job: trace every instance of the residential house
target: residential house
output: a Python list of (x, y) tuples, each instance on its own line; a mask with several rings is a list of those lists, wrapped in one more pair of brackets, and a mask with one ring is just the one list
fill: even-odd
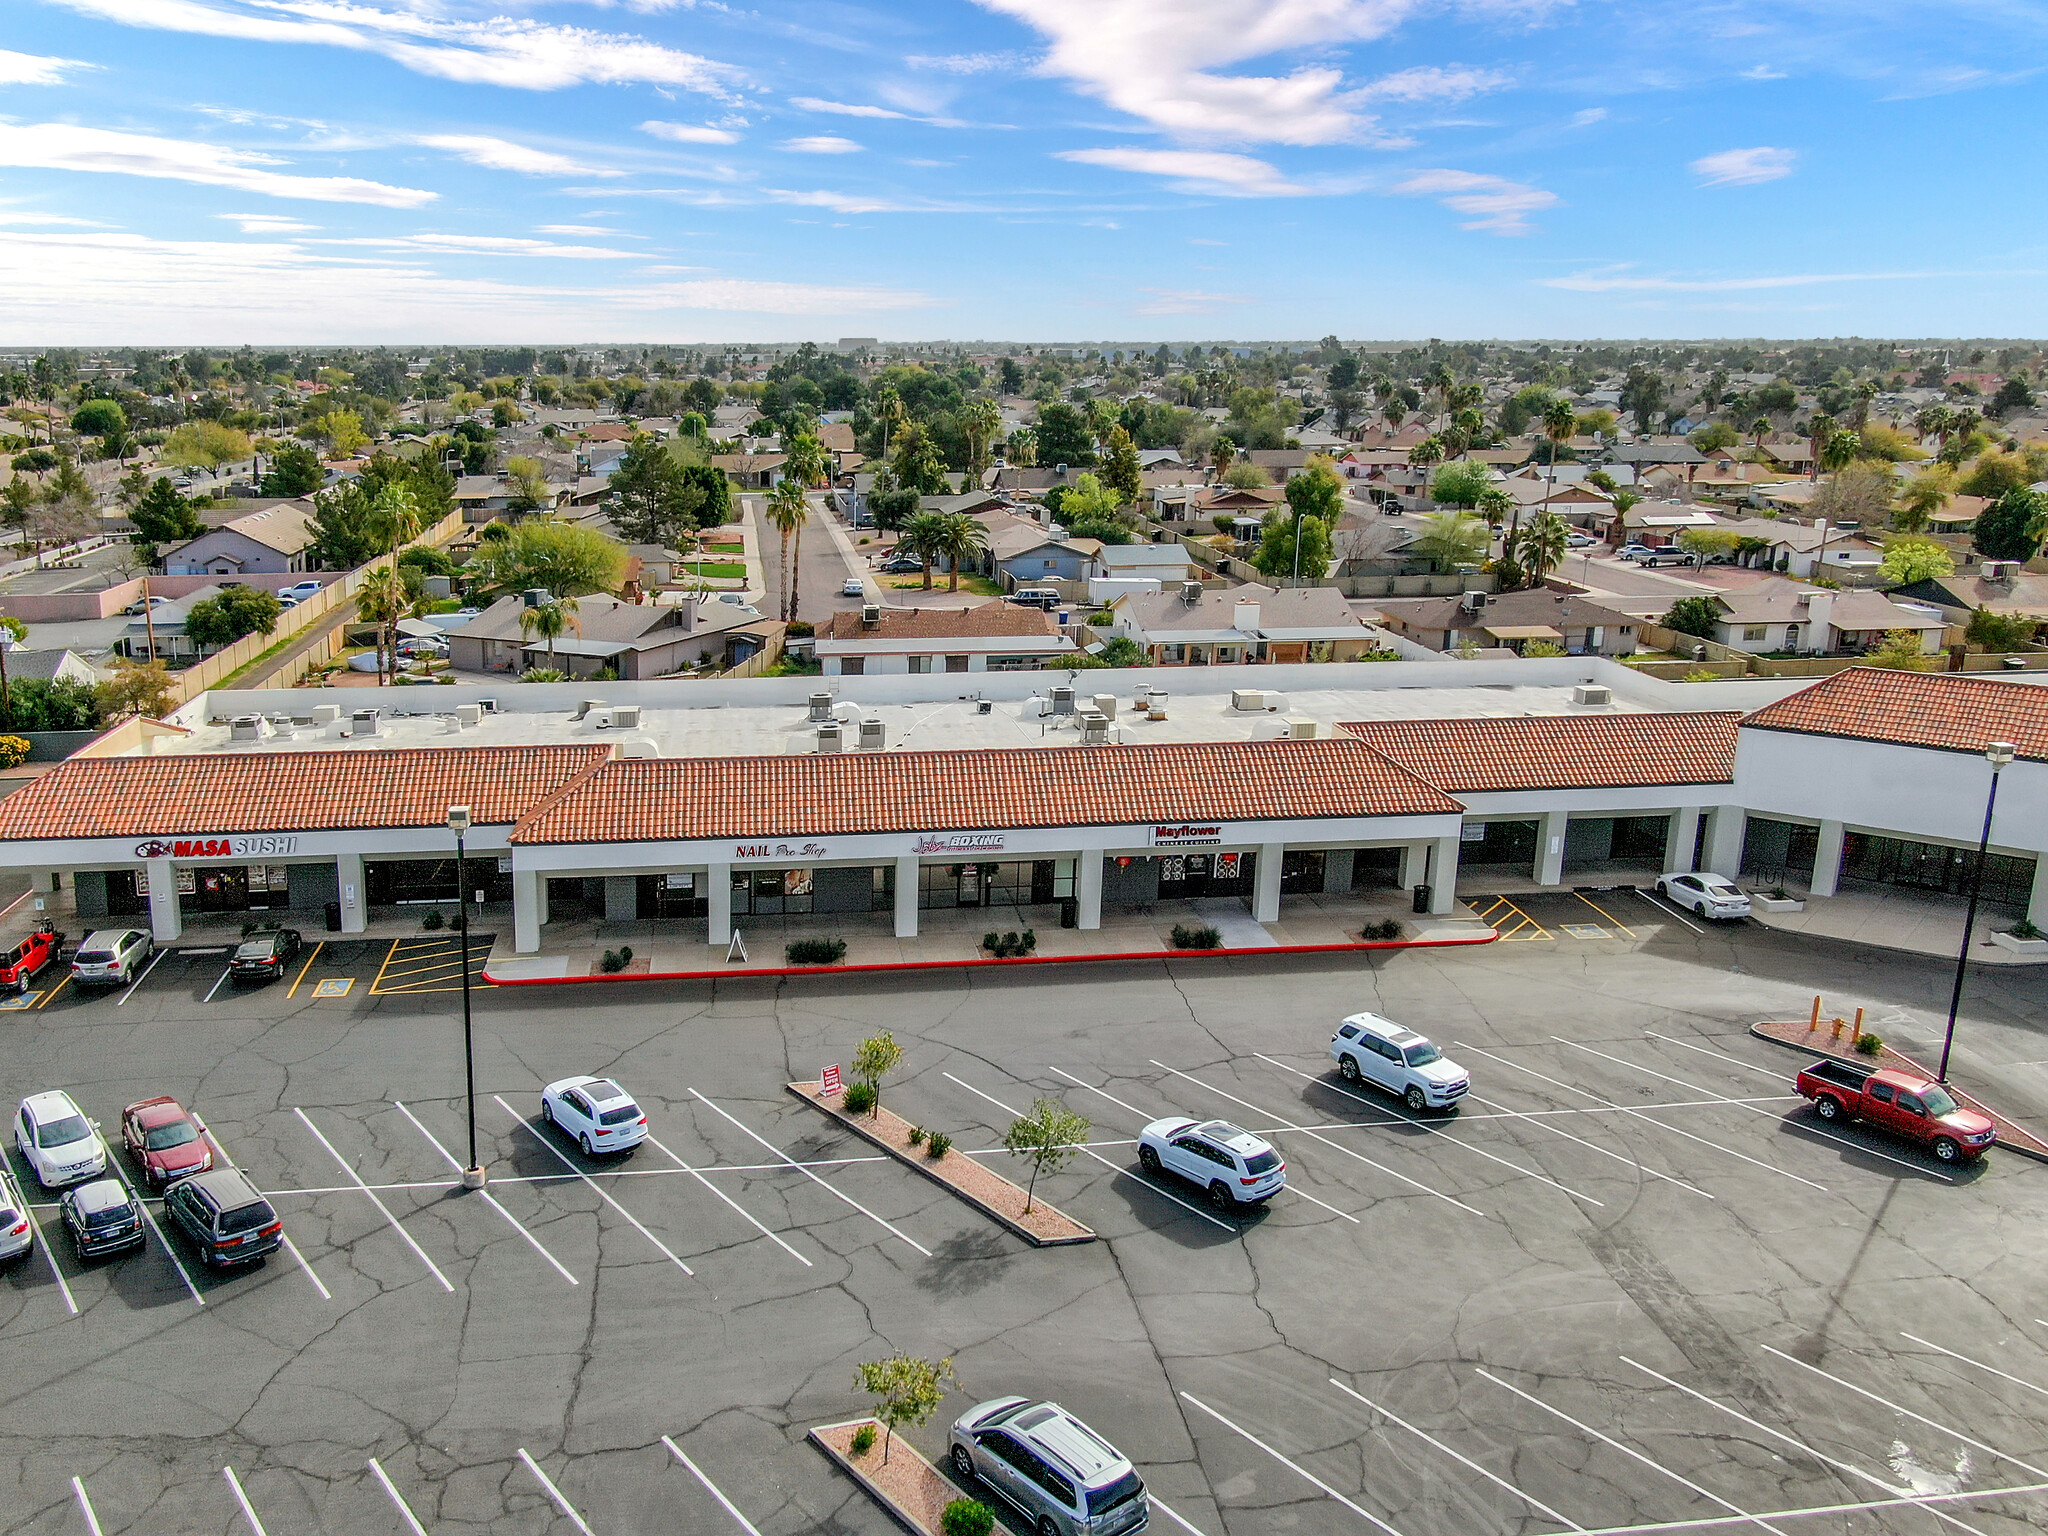
[(166, 574), (237, 576), (296, 573), (319, 568), (311, 522), (316, 510), (310, 500), (277, 501), (258, 511), (238, 516), (166, 552), (164, 559)]
[(1533, 640), (1562, 647), (1568, 654), (1627, 655), (1637, 650), (1640, 621), (1629, 614), (1601, 604), (1580, 593), (1541, 588), (1514, 592), (1486, 594), (1473, 592), (1451, 597), (1377, 600), (1386, 630), (1433, 651), (1448, 652), (1470, 645), (1483, 649), (1510, 649), (1519, 652)]
[(1941, 649), (1947, 622), (1938, 609), (1925, 604), (1899, 605), (1878, 592), (1834, 590), (1776, 578), (1721, 592), (1714, 598), (1721, 610), (1713, 640), (1733, 648), (1754, 653), (1844, 654), (1861, 652), (1881, 645), (1890, 630), (1910, 629), (1921, 635), (1921, 651), (1929, 655)]
[(2000, 615), (2024, 615), (2035, 620), (2037, 627), (2048, 624), (2048, 575), (2032, 574), (2015, 562), (1985, 562), (1974, 568), (1945, 577), (1935, 577), (1895, 591), (1893, 596), (1937, 608), (1952, 625), (1966, 625), (1976, 609), (1983, 608)]
[(1094, 575), (1116, 578), (1155, 578), (1168, 586), (1189, 579), (1199, 579), (1204, 573), (1199, 563), (1194, 561), (1178, 541), (1163, 543), (1104, 544), (1094, 558)]
[(787, 455), (776, 453), (712, 454), (709, 459), (710, 466), (726, 474), (735, 487), (745, 490), (769, 490), (779, 481)]
[(1110, 631), (1136, 642), (1153, 665), (1225, 665), (1261, 661), (1283, 662), (1350, 660), (1377, 648), (1374, 634), (1336, 589), (1309, 587), (1281, 591), (1255, 584), (1213, 591), (1189, 582), (1170, 591), (1120, 596), (1111, 607), (1115, 620)]
[(825, 676), (852, 676), (905, 673), (1012, 671), (1036, 670), (1076, 658), (1079, 650), (1044, 610), (1008, 603), (990, 603), (960, 610), (867, 606), (837, 613), (817, 628), (813, 648)]
[(1240, 461), (1265, 469), (1275, 482), (1281, 484), (1307, 469), (1311, 451), (1304, 447), (1292, 448), (1247, 450), (1240, 454)]
[(1071, 537), (1062, 529), (1047, 530), (1021, 519), (1006, 518), (999, 527), (991, 521), (990, 560), (996, 578), (1006, 591), (1058, 581), (1081, 581), (1095, 573), (1094, 557), (1103, 547), (1096, 539)]
[(777, 626), (743, 605), (691, 598), (677, 603), (633, 603), (602, 595), (566, 600), (574, 612), (576, 624), (550, 644), (520, 628), (525, 605), (521, 596), (505, 597), (450, 635), (450, 661), (457, 672), (517, 675), (532, 667), (554, 666), (572, 677), (587, 678), (606, 670), (622, 681), (684, 673), (709, 664), (727, 670), (765, 649)]
[(88, 685), (96, 683), (100, 677), (93, 667), (69, 649), (59, 648), (30, 649), (10, 641), (4, 644), (6, 675), (11, 683), (34, 682), (51, 682), (61, 678)]

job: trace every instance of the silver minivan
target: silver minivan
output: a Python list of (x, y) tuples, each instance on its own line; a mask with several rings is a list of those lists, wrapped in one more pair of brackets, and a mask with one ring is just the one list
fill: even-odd
[(11, 1174), (4, 1165), (0, 1165), (0, 1263), (26, 1256), (34, 1244), (35, 1226), (28, 1207)]
[(964, 1413), (952, 1427), (950, 1457), (962, 1483), (982, 1482), (1023, 1514), (1035, 1536), (1122, 1536), (1147, 1529), (1150, 1505), (1144, 1485), (1132, 1464), (1085, 1424), (1055, 1404), (1012, 1395), (982, 1403)]
[(154, 951), (154, 940), (148, 932), (132, 930), (97, 930), (87, 935), (73, 954), (70, 971), (73, 982), (80, 985), (124, 985), (134, 980), (140, 967)]

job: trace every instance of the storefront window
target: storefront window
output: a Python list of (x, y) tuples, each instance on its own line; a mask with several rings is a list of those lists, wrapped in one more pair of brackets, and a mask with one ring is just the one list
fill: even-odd
[(736, 914), (755, 915), (805, 914), (813, 911), (814, 883), (812, 871), (807, 868), (771, 870), (738, 870), (732, 874), (732, 911)]
[(1021, 906), (1054, 902), (1073, 895), (1073, 860), (1049, 860), (930, 864), (920, 865), (919, 905), (924, 908)]
[[(1969, 892), (1976, 856), (1976, 849), (1935, 845), (1852, 832), (1845, 834), (1841, 875), (1847, 879), (1963, 895)], [(1999, 854), (1985, 855), (1981, 888), (1984, 902), (2023, 909), (2029, 902), (2036, 861)]]

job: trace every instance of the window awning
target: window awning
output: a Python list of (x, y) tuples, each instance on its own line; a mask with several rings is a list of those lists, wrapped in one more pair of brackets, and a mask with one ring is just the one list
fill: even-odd
[(1561, 631), (1546, 625), (1503, 625), (1483, 627), (1483, 632), (1499, 640), (1507, 641), (1520, 640), (1560, 640), (1564, 638)]

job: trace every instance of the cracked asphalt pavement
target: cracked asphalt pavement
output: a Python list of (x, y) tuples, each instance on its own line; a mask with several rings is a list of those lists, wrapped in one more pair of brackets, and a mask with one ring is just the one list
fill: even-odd
[[(2007, 1536), (2048, 1525), (2048, 1168), (2009, 1152), (1954, 1171), (1859, 1127), (1822, 1127), (1790, 1089), (1799, 1058), (1745, 1033), (1759, 1017), (1804, 1017), (1814, 991), (1906, 1048), (1939, 1044), (1950, 966), (1741, 928), (1700, 931), (1646, 906), (1627, 936), (1366, 954), (813, 979), (477, 991), (477, 1146), (492, 1175), (487, 1198), (458, 1188), (468, 1148), (455, 994), (366, 995), (378, 952), (336, 946), (321, 973), (359, 976), (346, 997), (219, 986), (219, 955), (175, 955), (128, 997), (60, 995), (0, 1019), (0, 1091), (66, 1090), (110, 1129), (128, 1101), (173, 1093), (273, 1200), (293, 1245), (248, 1273), (206, 1274), (178, 1236), (114, 1260), (80, 1261), (9, 1143), (40, 1232), (39, 1250), (0, 1274), (0, 1532), (642, 1532), (875, 1533), (898, 1528), (802, 1438), (864, 1410), (853, 1367), (894, 1350), (953, 1358), (962, 1387), (911, 1441), (938, 1460), (952, 1416), (983, 1396), (1053, 1396), (1125, 1450), (1157, 1496), (1153, 1531), (1464, 1536), (1700, 1530)], [(1036, 1251), (785, 1093), (884, 1027), (906, 1048), (884, 1101), (1007, 1172), (1001, 1109), (1047, 1095), (1088, 1117), (1096, 1152), (1040, 1179), (1039, 1192), (1101, 1234), (1093, 1245)], [(1140, 1175), (1134, 1137), (1149, 1117), (1223, 1116), (1268, 1136), (1287, 1159), (1290, 1188), (1266, 1207), (1218, 1219), (1195, 1190)], [(1976, 972), (1958, 1033), (1958, 1076), (2048, 1123), (2048, 998), (2037, 970)], [(1457, 1115), (1424, 1117), (1337, 1079), (1326, 1050), (1337, 1019), (1367, 1008), (1424, 1031), (1472, 1073), (1473, 1094)], [(589, 1160), (539, 1122), (540, 1085), (580, 1071), (616, 1077), (645, 1107), (654, 1139), (623, 1161)]]

